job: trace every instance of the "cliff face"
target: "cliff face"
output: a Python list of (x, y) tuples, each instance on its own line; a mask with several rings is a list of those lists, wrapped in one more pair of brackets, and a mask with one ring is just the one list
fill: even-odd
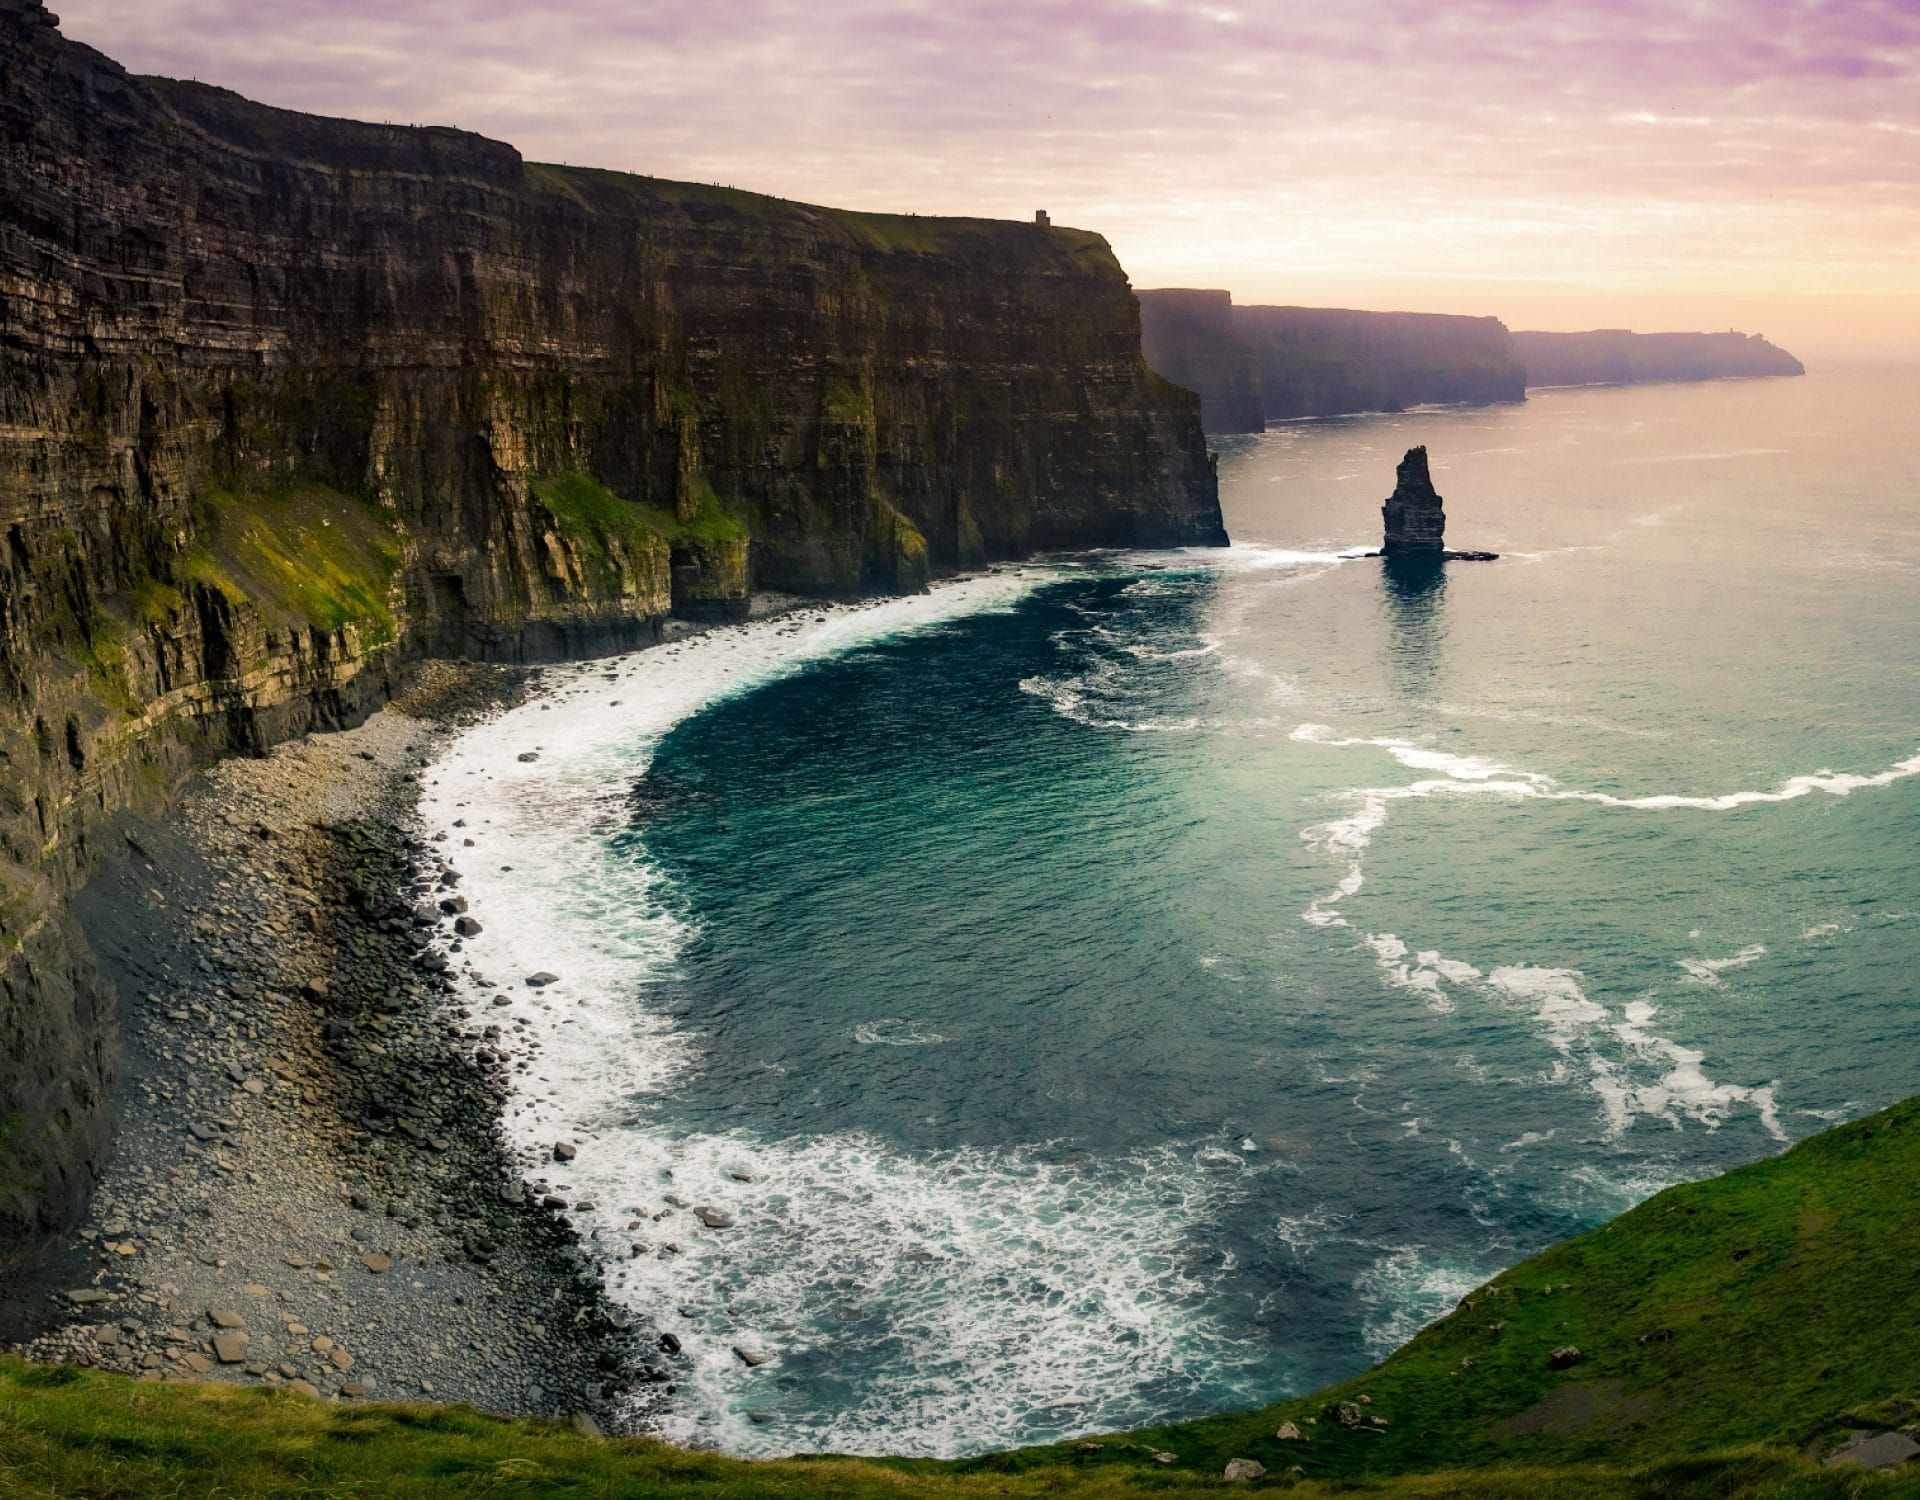
[(1505, 326), (1497, 318), (1284, 307), (1251, 307), (1236, 309), (1235, 330), (1254, 352), (1260, 374), (1264, 412), (1269, 419), (1399, 409), (1418, 404), (1483, 404), (1524, 399), (1524, 375)]
[(89, 869), (88, 841), (118, 808), (159, 802), (197, 760), (358, 717), (387, 696), (408, 658), (428, 650), (535, 659), (641, 642), (667, 613), (738, 615), (756, 584), (831, 595), (919, 588), (934, 573), (1048, 547), (1225, 542), (1196, 401), (1145, 368), (1131, 289), (1100, 237), (1027, 225), (848, 214), (710, 188), (524, 163), (510, 147), (455, 130), (390, 128), (290, 114), (199, 85), (139, 79), (61, 35), (36, 0), (0, 0), (0, 951), (0, 1257), (76, 1211), (107, 1138), (111, 1011), (62, 914), (62, 897)]
[(1236, 335), (1231, 294), (1225, 291), (1170, 289), (1139, 292), (1143, 353), (1150, 367), (1167, 379), (1200, 395), (1203, 426), (1210, 433), (1260, 432), (1265, 428), (1260, 376), (1252, 350)]
[(1419, 404), (1481, 404), (1524, 399), (1525, 377), (1505, 326), (1498, 319), (1290, 307), (1234, 306), (1226, 292), (1160, 290), (1140, 292), (1145, 353), (1154, 370), (1200, 393), (1209, 432), (1261, 431), (1268, 420), (1397, 409)]
[(1692, 381), (1732, 376), (1804, 375), (1805, 368), (1797, 358), (1759, 336), (1736, 333), (1633, 333), (1626, 330), (1598, 330), (1584, 333), (1516, 332), (1513, 336), (1530, 387), (1591, 384), (1622, 384), (1668, 380)]

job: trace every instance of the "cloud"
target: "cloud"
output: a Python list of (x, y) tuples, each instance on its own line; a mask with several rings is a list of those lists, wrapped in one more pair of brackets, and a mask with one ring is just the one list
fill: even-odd
[(567, 0), (538, 7), (498, 0), (63, 0), (64, 29), (139, 70), (204, 78), (286, 107), (386, 120), (457, 124), (512, 141), (529, 156), (711, 181), (859, 207), (1026, 216), (1036, 206), (1107, 233), (1141, 281), (1245, 278), (1283, 265), (1308, 278), (1329, 270), (1494, 275), (1522, 266), (1535, 276), (1617, 286), (1702, 279), (1813, 293), (1823, 280), (1861, 291), (1913, 286), (1920, 264), (1920, 7), (1907, 0), (1355, 0), (1336, 5), (1128, 0)]

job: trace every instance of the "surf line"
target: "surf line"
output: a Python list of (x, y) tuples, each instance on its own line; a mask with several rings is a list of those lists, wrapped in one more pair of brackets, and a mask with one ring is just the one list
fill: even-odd
[(1789, 802), (1818, 792), (1838, 796), (1920, 775), (1920, 751), (1879, 773), (1863, 774), (1822, 770), (1790, 777), (1772, 791), (1739, 791), (1710, 797), (1668, 793), (1634, 797), (1563, 788), (1549, 775), (1512, 768), (1480, 757), (1453, 755), (1390, 737), (1342, 737), (1325, 725), (1306, 723), (1291, 731), (1291, 740), (1336, 748), (1379, 747), (1409, 769), (1439, 771), (1440, 775), (1397, 786), (1361, 788), (1342, 794), (1358, 804), (1353, 814), (1309, 827), (1301, 836), (1313, 847), (1348, 859), (1348, 872), (1333, 891), (1310, 904), (1303, 919), (1317, 926), (1348, 926), (1336, 907), (1364, 886), (1360, 855), (1387, 820), (1392, 802), (1448, 795), (1487, 795), (1523, 800), (1577, 801), (1621, 809), (1726, 812), (1747, 806)]
[[(1447, 986), (1472, 987), (1512, 1007), (1530, 1008), (1542, 1038), (1555, 1054), (1551, 1081), (1563, 1081), (1573, 1066), (1584, 1063), (1590, 1087), (1601, 1101), (1607, 1132), (1617, 1138), (1642, 1114), (1677, 1124), (1683, 1114), (1714, 1130), (1736, 1105), (1750, 1105), (1771, 1137), (1784, 1143), (1773, 1084), (1749, 1087), (1716, 1083), (1703, 1071), (1704, 1054), (1649, 1030), (1657, 1008), (1646, 996), (1627, 1005), (1620, 1017), (1586, 994), (1578, 970), (1527, 965), (1498, 967), (1489, 973), (1434, 951), (1410, 953), (1407, 943), (1390, 933), (1363, 935), (1389, 985), (1420, 995), (1430, 1010), (1444, 1014), (1455, 1010)], [(1671, 794), (1630, 797), (1561, 788), (1551, 777), (1476, 757), (1448, 754), (1398, 739), (1342, 737), (1323, 725), (1302, 724), (1289, 737), (1302, 743), (1383, 749), (1408, 768), (1442, 773), (1400, 786), (1360, 788), (1344, 794), (1357, 805), (1348, 816), (1311, 826), (1301, 836), (1317, 849), (1346, 859), (1346, 873), (1332, 890), (1310, 903), (1302, 919), (1319, 927), (1349, 927), (1339, 907), (1364, 886), (1363, 855), (1396, 801), (1444, 795), (1491, 795), (1515, 799), (1568, 800), (1633, 810), (1687, 809), (1717, 813), (1754, 805), (1787, 802), (1819, 792), (1838, 796), (1920, 775), (1920, 753), (1872, 775), (1823, 770), (1789, 778), (1772, 791), (1744, 791), (1708, 797)], [(1697, 981), (1718, 985), (1718, 971), (1751, 963), (1764, 954), (1764, 946), (1751, 945), (1730, 959), (1682, 965)], [(1618, 1062), (1597, 1053), (1594, 1043), (1608, 1037), (1625, 1052), (1624, 1062), (1641, 1061), (1662, 1070), (1656, 1078), (1635, 1082)]]

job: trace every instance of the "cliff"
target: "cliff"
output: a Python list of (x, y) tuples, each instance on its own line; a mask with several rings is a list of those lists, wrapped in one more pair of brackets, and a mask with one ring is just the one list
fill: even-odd
[(667, 613), (739, 615), (756, 585), (836, 595), (921, 588), (932, 574), (1051, 547), (1225, 542), (1195, 399), (1147, 371), (1132, 291), (1098, 235), (1031, 225), (841, 213), (715, 188), (527, 163), (509, 146), (456, 130), (397, 128), (289, 114), (193, 83), (138, 78), (61, 34), (37, 0), (0, 0), (0, 902), (0, 1258), (75, 1213), (108, 1141), (113, 1011), (64, 916), (63, 898), (91, 867), (90, 842), (119, 808), (160, 803), (196, 762), (365, 714), (422, 652), (544, 659), (651, 640)]
[(1584, 333), (1516, 332), (1512, 339), (1525, 368), (1528, 387), (1702, 380), (1735, 376), (1803, 375), (1806, 369), (1798, 359), (1760, 336), (1735, 333), (1635, 333), (1624, 330), (1598, 330)]
[(1234, 312), (1230, 292), (1211, 290), (1168, 289), (1139, 292), (1143, 353), (1149, 366), (1165, 378), (1200, 395), (1203, 426), (1208, 433), (1258, 432), (1265, 428), (1260, 377), (1252, 350), (1240, 340), (1233, 326)]
[(1139, 294), (1147, 360), (1161, 374), (1200, 393), (1209, 431), (1260, 431), (1269, 420), (1369, 411), (1396, 411), (1418, 404), (1481, 404), (1524, 399), (1525, 376), (1505, 326), (1497, 318), (1267, 306), (1234, 307), (1226, 292), (1151, 290)]

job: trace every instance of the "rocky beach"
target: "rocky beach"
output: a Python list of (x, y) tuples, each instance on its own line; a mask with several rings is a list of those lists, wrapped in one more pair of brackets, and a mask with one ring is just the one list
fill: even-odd
[(409, 824), (427, 755), (439, 736), (536, 687), (539, 671), (429, 663), (403, 698), (356, 729), (289, 742), (263, 758), (226, 761), (205, 774), (164, 820), (124, 820), (101, 872), (77, 900), (77, 911), (120, 995), (125, 1053), (118, 1146), (85, 1220), (34, 1279), (13, 1284), (0, 1313), (18, 1352), (162, 1380), (226, 1379), (336, 1398), (420, 1398), (597, 1420), (630, 1379), (666, 1381), (670, 1373), (633, 1358), (639, 1335), (600, 1301), (599, 1282), (552, 1203), (530, 1199), (495, 1130), (508, 1062), (496, 1027), (466, 1022), (425, 939), (461, 920), (450, 849), (415, 842)]

